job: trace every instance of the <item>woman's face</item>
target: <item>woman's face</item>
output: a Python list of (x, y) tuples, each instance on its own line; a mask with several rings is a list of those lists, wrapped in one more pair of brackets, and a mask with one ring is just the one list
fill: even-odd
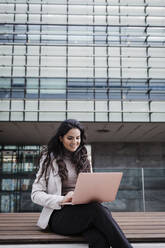
[(63, 137), (60, 137), (60, 141), (64, 144), (63, 145), (65, 148), (66, 149), (71, 152), (75, 152), (79, 146), (81, 141), (81, 134), (80, 130), (76, 128), (74, 128), (70, 129)]

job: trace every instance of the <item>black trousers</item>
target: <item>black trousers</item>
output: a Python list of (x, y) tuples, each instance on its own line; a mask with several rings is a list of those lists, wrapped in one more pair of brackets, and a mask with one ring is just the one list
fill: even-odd
[(128, 241), (120, 228), (113, 218), (108, 208), (104, 207), (102, 204), (96, 203), (88, 203), (90, 204), (74, 205), (68, 205), (64, 206), (61, 210), (54, 210), (50, 218), (49, 223), (50, 228), (52, 232), (59, 234), (66, 235), (72, 235), (79, 234), (83, 235), (86, 240), (89, 244), (89, 248), (109, 248), (110, 246), (114, 248), (132, 248), (131, 244)]

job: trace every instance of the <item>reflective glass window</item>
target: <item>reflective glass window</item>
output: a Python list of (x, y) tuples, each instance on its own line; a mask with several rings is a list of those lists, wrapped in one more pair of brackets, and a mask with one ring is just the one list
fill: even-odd
[[(150, 90), (150, 99), (155, 100), (165, 100), (165, 83), (164, 78), (162, 81), (161, 79), (157, 80), (151, 79), (153, 80), (150, 80), (149, 88)], [(161, 108), (161, 103), (160, 106)]]
[(74, 35), (70, 35), (68, 38), (68, 43), (73, 44), (78, 44), (76, 43), (81, 44), (92, 44), (93, 42), (93, 37), (91, 36), (77, 35), (72, 36)]
[(19, 33), (22, 34), (23, 33), (24, 35), (27, 29), (26, 25), (23, 25), (19, 24), (21, 25), (17, 24), (19, 25), (15, 25), (15, 31), (18, 35)]
[(53, 79), (44, 78), (46, 79), (41, 79), (40, 86), (41, 87), (40, 96), (42, 98), (52, 98), (50, 97), (64, 98), (66, 93), (66, 80), (64, 79), (57, 79), (51, 78)]
[(34, 68), (34, 66), (31, 66), (27, 67), (27, 76), (32, 77), (30, 76), (34, 77), (38, 77), (39, 75), (39, 67), (36, 67), (36, 64)]
[(11, 67), (0, 67), (0, 76), (4, 77), (8, 77), (11, 76)]
[(69, 46), (68, 49), (68, 54), (69, 56), (76, 55), (85, 56), (89, 56), (93, 55), (93, 48), (91, 47), (83, 47), (83, 49), (79, 49), (81, 48), (75, 46), (75, 47), (73, 46)]
[[(50, 34), (55, 34), (53, 35), (58, 34), (58, 35), (63, 34), (63, 36), (66, 32), (66, 27), (64, 24), (63, 26), (59, 25), (42, 25), (42, 33), (45, 34), (43, 33)], [(69, 26), (68, 29), (70, 28)]]
[(108, 97), (109, 92), (107, 84), (107, 80), (103, 79), (99, 78), (101, 79), (95, 79), (95, 98), (98, 99), (107, 99)]
[(9, 101), (7, 100), (0, 100), (0, 111), (9, 110)]
[[(55, 66), (59, 67), (59, 66), (63, 67), (66, 66), (66, 57), (62, 56), (64, 57), (57, 56), (59, 57), (55, 56), (56, 57), (52, 56), (42, 56), (41, 59), (41, 66), (47, 66), (45, 67), (50, 66), (56, 67)], [(33, 57), (32, 58), (33, 60)]]
[(27, 65), (30, 66), (38, 66), (39, 64), (39, 56), (33, 56), (35, 55), (31, 56), (28, 56), (27, 59)]
[(79, 14), (81, 15), (88, 14), (88, 15), (93, 13), (93, 7), (89, 5), (90, 6), (86, 5), (76, 5), (78, 6), (74, 5), (69, 5), (68, 10), (69, 14)]
[(39, 85), (38, 79), (34, 78), (28, 78), (26, 82), (26, 89), (27, 87), (26, 92), (26, 98), (29, 98), (34, 99), (38, 98), (38, 83)]
[(17, 14), (15, 18), (17, 19), (15, 19), (16, 21), (16, 22), (20, 23), (28, 21), (27, 20), (27, 15), (25, 14)]
[(135, 122), (148, 122), (149, 120), (149, 114), (147, 113), (123, 113), (123, 120), (127, 122), (132, 122), (133, 119), (134, 121)]
[(153, 17), (148, 16), (147, 20), (147, 24), (149, 25), (160, 26), (164, 26), (165, 24), (165, 19), (164, 21), (165, 18), (163, 17), (155, 17), (151, 16)]
[(28, 25), (28, 33), (32, 33), (30, 34), (34, 33), (35, 34), (40, 32), (40, 27), (41, 29), (40, 25)]
[(40, 35), (36, 35), (32, 34), (34, 35), (29, 34), (28, 37), (28, 42), (33, 43), (38, 43), (40, 40)]
[(0, 78), (0, 88), (10, 88), (11, 83), (11, 79), (9, 78)]
[(0, 12), (4, 11), (5, 12), (9, 12), (7, 11), (11, 12), (14, 11), (14, 4), (3, 4), (1, 1), (0, 8)]
[(88, 111), (93, 111), (94, 105), (93, 101), (68, 101), (68, 111), (83, 111), (81, 112)]
[(106, 15), (106, 6), (94, 6), (94, 14), (97, 15)]
[(104, 77), (106, 78), (107, 76), (107, 72), (108, 74), (106, 66), (105, 68), (101, 68), (95, 67), (95, 77), (101, 78)]
[(23, 121), (23, 112), (11, 112), (11, 121)]
[(10, 93), (11, 79), (9, 78), (0, 78), (0, 98), (8, 98), (10, 97)]
[(75, 57), (71, 56), (73, 57), (70, 56), (68, 59), (68, 66), (81, 67), (92, 67), (93, 65), (93, 58), (91, 57), (85, 57), (81, 56), (81, 57), (79, 56)]
[(34, 112), (25, 112), (25, 121), (38, 121), (38, 113), (33, 111)]
[(12, 88), (24, 88), (25, 86), (25, 79), (23, 78), (13, 78), (12, 83)]
[(42, 67), (41, 70), (41, 76), (44, 77), (65, 77), (66, 75), (66, 70), (65, 68), (57, 67), (59, 68), (55, 67), (57, 68), (46, 67)]
[(16, 110), (14, 111), (19, 110), (23, 110), (24, 108), (24, 102), (19, 100), (16, 101), (12, 100), (11, 103), (11, 110)]
[[(17, 55), (25, 55), (26, 51), (26, 47), (23, 45), (20, 46), (16, 45), (14, 47), (14, 58), (16, 54)], [(12, 52), (11, 51), (11, 53), (12, 53)]]
[[(29, 4), (29, 12), (31, 13), (35, 13), (40, 12), (41, 6), (40, 4)], [(44, 9), (44, 4), (42, 8)]]
[(18, 66), (25, 65), (25, 56), (16, 56), (15, 54), (14, 58), (13, 63), (14, 66)]
[(40, 47), (35, 45), (36, 46), (28, 46), (27, 50), (28, 48), (28, 55), (38, 55), (39, 53), (39, 51)]
[(76, 24), (74, 23), (79, 24), (83, 24), (83, 25), (85, 24), (90, 25), (88, 24), (93, 24), (93, 18), (92, 16), (84, 15), (69, 15), (68, 18), (68, 23), (71, 24)]
[(49, 4), (49, 5), (44, 4), (42, 7), (42, 12), (45, 13), (61, 14), (66, 14), (66, 13), (67, 6), (65, 5), (60, 4), (62, 5), (56, 5), (58, 4), (53, 5)]
[(149, 76), (153, 78), (159, 78), (164, 79), (165, 77), (165, 70), (163, 68), (159, 69), (151, 68), (149, 72)]
[(68, 112), (67, 115), (68, 118), (71, 119), (77, 119), (81, 121), (94, 121), (94, 113), (90, 112), (91, 113), (87, 112), (89, 113), (75, 112)]
[(24, 3), (20, 4), (16, 4), (16, 11), (21, 12), (22, 12), (26, 13), (27, 9), (27, 4), (22, 4)]
[[(8, 23), (12, 23), (14, 20), (14, 14), (1, 14), (1, 20), (3, 20), (3, 22), (7, 24)], [(5, 12), (4, 11), (4, 13), (5, 13)]]
[(25, 94), (24, 86), (25, 88), (25, 83), (24, 79), (20, 78), (14, 78), (12, 82), (12, 98), (24, 98), (24, 92)]
[(71, 77), (81, 77), (83, 78), (86, 77), (84, 78), (89, 77), (93, 77), (93, 68), (68, 68), (68, 76)]
[(106, 25), (106, 16), (98, 16), (96, 15), (94, 19), (94, 23), (97, 25)]
[(12, 60), (11, 56), (0, 56), (0, 66), (9, 66), (10, 65), (11, 67), (11, 58)]
[(38, 101), (26, 100), (25, 105), (25, 110), (28, 111), (36, 111), (38, 108)]
[(4, 112), (6, 111), (1, 112), (0, 110), (0, 120), (3, 121), (9, 121), (9, 112)]
[(92, 35), (93, 33), (93, 27), (91, 26), (81, 26), (69, 25), (68, 28), (68, 34), (71, 35), (87, 35), (85, 36), (89, 35)]
[(51, 14), (53, 15), (49, 14), (51, 15), (42, 15), (42, 22), (46, 24), (66, 24), (66, 15), (57, 15)]
[(13, 35), (9, 33), (7, 34), (1, 34), (0, 39), (0, 43), (12, 43), (13, 39)]
[(48, 111), (46, 112), (54, 111), (56, 112), (65, 111), (66, 105), (65, 101), (56, 101), (52, 100), (54, 101), (40, 101), (40, 105), (38, 106), (40, 106), (40, 110), (43, 111)]
[(13, 25), (11, 24), (0, 24), (0, 32), (5, 32), (9, 33), (13, 32)]
[(41, 49), (41, 54), (44, 55), (58, 55), (63, 56), (61, 55), (66, 55), (66, 47), (62, 46), (53, 47), (48, 45), (49, 46), (42, 46)]
[(140, 7), (136, 6), (135, 7), (133, 6), (122, 6), (121, 5), (120, 10), (121, 15), (136, 15), (134, 16), (139, 15), (144, 15), (144, 6), (138, 6)]
[(39, 116), (39, 121), (64, 121), (66, 118), (65, 112), (56, 112), (55, 114), (54, 110), (52, 115), (52, 112), (44, 112), (40, 111)]
[(42, 41), (43, 43), (54, 44), (65, 44), (66, 42), (66, 35), (42, 35)]
[(0, 55), (11, 55), (12, 53), (12, 46), (5, 45), (7, 46), (0, 45)]

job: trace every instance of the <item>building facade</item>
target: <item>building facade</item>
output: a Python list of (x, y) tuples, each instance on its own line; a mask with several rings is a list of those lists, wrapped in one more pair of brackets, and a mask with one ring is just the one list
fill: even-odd
[[(37, 164), (37, 158), (41, 146), (46, 143), (53, 134), (61, 121), (70, 118), (75, 118), (83, 122), (88, 134), (88, 142), (91, 146), (91, 152), (94, 169), (98, 171), (124, 170), (125, 172), (118, 198), (116, 202), (112, 204), (111, 209), (125, 211), (162, 211), (164, 202), (160, 199), (164, 197), (165, 153), (165, 147), (164, 143), (165, 135), (165, 2), (160, 0), (38, 0), (0, 0), (0, 132), (1, 164), (0, 187), (1, 211), (5, 212), (16, 211), (35, 211), (39, 209), (31, 203), (29, 198), (32, 181)], [(158, 199), (154, 199), (155, 191)]]

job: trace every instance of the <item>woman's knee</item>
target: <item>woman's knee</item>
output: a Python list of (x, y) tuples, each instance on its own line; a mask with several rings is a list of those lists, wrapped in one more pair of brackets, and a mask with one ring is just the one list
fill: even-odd
[(90, 203), (91, 205), (92, 210), (98, 213), (99, 214), (101, 214), (111, 216), (111, 213), (109, 209), (103, 205), (99, 203)]

